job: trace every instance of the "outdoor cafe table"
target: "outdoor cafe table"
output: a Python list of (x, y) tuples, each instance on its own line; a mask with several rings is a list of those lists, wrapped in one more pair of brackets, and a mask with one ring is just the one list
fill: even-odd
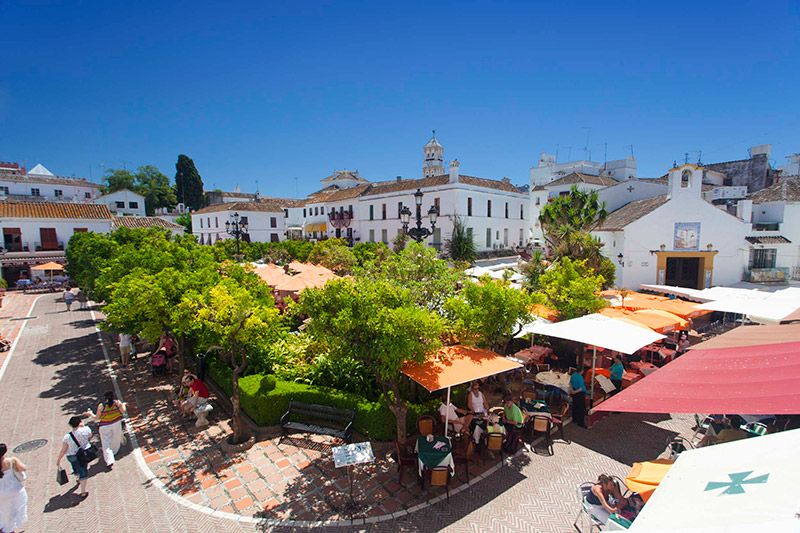
[(552, 371), (544, 371), (536, 374), (535, 379), (536, 382), (546, 386), (548, 385), (556, 387), (568, 393), (570, 389), (570, 378), (569, 374)]
[(541, 363), (548, 355), (553, 354), (552, 348), (539, 345), (535, 345), (521, 350), (515, 353), (514, 357), (519, 360), (524, 364), (537, 363)]
[[(454, 461), (452, 455), (452, 445), (449, 438), (442, 436), (434, 436), (432, 442), (428, 442), (426, 436), (418, 436), (415, 450), (418, 456), (418, 460), (419, 476), (421, 477), (425, 468), (431, 469), (436, 467), (445, 466), (449, 467), (452, 473), (454, 473)], [(445, 445), (438, 450), (433, 447), (440, 441)]]
[(659, 368), (651, 363), (641, 362), (631, 362), (630, 366), (640, 372), (642, 375), (647, 376)]
[(550, 418), (551, 414), (547, 405), (546, 402), (539, 400), (535, 400), (531, 402), (527, 402), (520, 399), (519, 406), (522, 411), (530, 416), (544, 416)]

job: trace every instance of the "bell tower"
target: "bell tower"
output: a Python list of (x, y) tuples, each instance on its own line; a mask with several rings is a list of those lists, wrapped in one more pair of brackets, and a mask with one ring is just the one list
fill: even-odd
[(445, 174), (444, 170), (444, 148), (438, 141), (435, 136), (435, 131), (434, 129), (431, 139), (425, 144), (424, 149), (423, 177), (427, 177)]

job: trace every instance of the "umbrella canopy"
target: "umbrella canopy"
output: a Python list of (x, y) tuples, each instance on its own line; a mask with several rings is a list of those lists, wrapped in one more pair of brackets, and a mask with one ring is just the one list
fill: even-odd
[(800, 341), (753, 346), (692, 350), (598, 405), (596, 410), (609, 411), (653, 413), (734, 413), (757, 414), (800, 414), (800, 390), (796, 387), (800, 379)]
[(512, 370), (520, 369), (522, 365), (492, 351), (469, 346), (457, 345), (442, 348), (436, 356), (421, 364), (411, 363), (405, 363), (401, 369), (402, 373), (409, 377), (431, 392), (447, 388)]
[(793, 342), (800, 342), (800, 324), (789, 324), (787, 325), (757, 325), (741, 326), (693, 346), (691, 350), (703, 350), (719, 348), (744, 347)]
[(519, 327), (521, 327), (520, 331), (513, 336), (516, 338), (522, 338), (533, 333), (533, 329), (537, 324), (544, 323), (548, 324), (552, 321), (539, 317), (534, 317), (531, 321), (525, 324), (518, 324)]
[(648, 501), (675, 461), (668, 459), (656, 459), (651, 461), (641, 462), (634, 463), (629, 474), (625, 479), (625, 483), (631, 491), (639, 493), (645, 501)]
[(608, 290), (600, 294), (610, 300), (612, 305), (632, 310), (654, 310), (665, 311), (681, 317), (687, 319), (711, 313), (711, 310), (699, 309), (696, 303), (688, 302), (683, 300), (673, 299), (661, 296), (630, 291), (623, 300), (620, 291)]
[(664, 336), (651, 330), (598, 314), (591, 314), (582, 317), (552, 324), (538, 324), (533, 327), (533, 333), (565, 339), (630, 354), (647, 345), (664, 338)]
[(264, 282), (273, 287), (281, 281), (286, 275), (282, 267), (280, 267), (274, 264), (266, 264), (264, 265), (260, 265), (255, 268), (255, 272)]
[(650, 327), (656, 331), (664, 333), (677, 329), (686, 329), (689, 325), (689, 321), (677, 315), (667, 311), (655, 309), (640, 309), (633, 312), (633, 317), (638, 320), (641, 320)]
[(53, 262), (49, 262), (44, 264), (38, 265), (31, 267), (31, 270), (52, 271), (64, 271), (64, 266), (58, 263)]
[(699, 308), (717, 311), (728, 312), (750, 316), (753, 320), (764, 323), (778, 323), (800, 309), (800, 298), (796, 299), (776, 293), (761, 299), (748, 297), (736, 298), (731, 297), (724, 299), (707, 302), (699, 305)]
[(800, 528), (800, 507), (797, 496), (797, 474), (800, 470), (800, 455), (796, 452), (800, 444), (800, 430), (789, 431), (686, 451), (680, 455), (631, 526), (630, 531), (657, 532), (750, 532), (754, 531), (795, 532)]
[(627, 309), (616, 307), (607, 307), (598, 311), (598, 313), (613, 319), (625, 322), (635, 326), (647, 329), (652, 329), (641, 321), (637, 320), (633, 317), (633, 312)]

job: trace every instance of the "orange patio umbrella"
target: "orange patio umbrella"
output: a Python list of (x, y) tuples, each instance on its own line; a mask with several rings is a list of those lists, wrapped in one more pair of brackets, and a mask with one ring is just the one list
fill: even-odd
[(543, 318), (552, 322), (557, 321), (559, 317), (557, 311), (544, 305), (540, 304), (534, 304), (529, 307), (530, 312), (536, 316)]
[[(450, 404), (450, 391), (451, 387), (505, 372), (520, 369), (522, 365), (492, 351), (464, 345), (458, 345), (441, 348), (438, 353), (430, 357), (423, 363), (417, 363), (405, 362), (400, 371), (430, 392), (447, 388), (447, 398), (446, 405)], [(447, 433), (447, 424), (445, 424), (445, 437)]]
[(53, 262), (49, 262), (44, 264), (38, 265), (31, 267), (32, 270), (55, 271), (64, 271), (64, 266), (58, 263)]
[(641, 328), (652, 330), (652, 328), (634, 317), (632, 311), (618, 307), (606, 307), (598, 311), (598, 313), (613, 319), (622, 321)]
[(287, 276), (282, 268), (274, 264), (266, 264), (257, 266), (254, 271), (264, 282), (273, 287), (274, 287), (283, 280)]
[(631, 491), (639, 493), (644, 501), (648, 501), (650, 497), (673, 465), (674, 461), (667, 459), (655, 459), (655, 460), (638, 463), (634, 463), (629, 473), (624, 482)]
[(674, 329), (684, 329), (688, 327), (690, 322), (682, 317), (667, 311), (656, 309), (642, 309), (633, 311), (633, 316), (637, 319), (641, 318), (653, 324), (664, 324), (658, 331), (662, 333), (668, 332)]

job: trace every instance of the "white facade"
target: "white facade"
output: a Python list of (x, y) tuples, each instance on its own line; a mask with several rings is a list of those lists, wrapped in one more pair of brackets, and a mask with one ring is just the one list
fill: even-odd
[(122, 189), (108, 194), (97, 197), (93, 203), (106, 205), (112, 213), (118, 216), (146, 216), (145, 197), (128, 189)]
[(100, 185), (81, 179), (55, 176), (40, 164), (29, 172), (15, 164), (0, 164), (0, 195), (10, 199), (48, 201), (64, 201), (80, 203), (88, 203), (93, 201), (99, 194)]
[[(702, 197), (702, 168), (689, 164), (670, 170), (667, 199), (652, 198), (629, 204), (611, 215), (601, 229), (592, 233), (604, 243), (603, 253), (617, 264), (616, 285), (637, 290), (642, 283), (669, 284), (671, 273), (666, 269), (680, 267), (682, 261), (697, 261), (697, 288), (702, 286), (730, 285), (741, 281), (747, 264), (746, 236), (750, 230), (750, 224), (705, 201)], [(627, 219), (624, 215), (642, 207), (642, 202), (647, 202), (652, 209), (643, 209), (641, 216), (630, 215)], [(691, 277), (691, 271), (686, 276)]]
[(248, 237), (251, 242), (278, 242), (286, 239), (285, 211), (281, 206), (271, 201), (262, 201), (256, 202), (244, 202), (219, 204), (207, 207), (191, 213), (192, 223), (192, 232), (201, 244), (213, 244), (219, 240), (235, 237), (227, 233), (225, 222), (233, 222), (233, 213), (238, 213), (240, 217), (240, 223), (247, 223), (248, 229)]
[(541, 152), (536, 168), (531, 166), (530, 173), (531, 189), (538, 185), (544, 185), (573, 172), (598, 176), (603, 175), (621, 181), (636, 177), (637, 171), (637, 166), (635, 158), (631, 157), (604, 163), (586, 160), (581, 160), (563, 163), (557, 163), (555, 154)]

